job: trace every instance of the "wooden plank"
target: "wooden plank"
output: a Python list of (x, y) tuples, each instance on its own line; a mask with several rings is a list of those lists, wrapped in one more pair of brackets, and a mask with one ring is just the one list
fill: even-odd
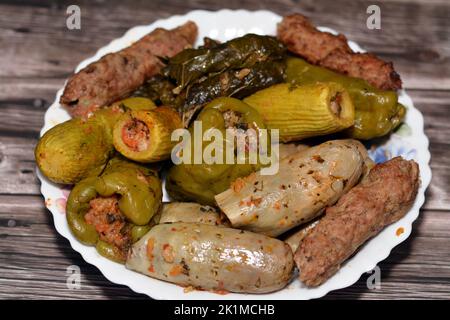
[[(79, 254), (72, 250), (68, 242), (55, 231), (50, 213), (46, 210), (40, 196), (0, 196), (0, 298), (79, 298), (83, 299), (128, 298), (143, 298), (144, 296), (135, 294), (128, 288), (110, 283), (96, 268), (85, 263)], [(391, 255), (379, 265), (381, 270), (381, 290), (369, 290), (366, 285), (368, 275), (364, 275), (354, 286), (331, 293), (327, 298), (347, 298), (390, 299), (394, 297), (411, 298), (429, 298), (450, 297), (450, 248), (447, 244), (450, 240), (450, 212), (424, 210), (415, 223), (411, 237), (394, 249)], [(66, 284), (67, 280), (67, 268), (73, 265), (79, 266), (81, 270), (81, 289), (69, 289)]]
[(37, 139), (38, 136), (41, 129), (44, 124), (44, 115), (47, 109), (48, 103), (42, 99), (28, 98), (25, 96), (24, 98), (15, 100), (15, 99), (4, 101), (0, 101), (0, 107), (3, 115), (0, 119), (0, 135), (4, 135), (11, 136), (15, 135), (20, 137), (26, 135)]
[[(119, 0), (99, 5), (81, 2), (82, 18), (82, 29), (72, 31), (65, 28), (65, 4), (52, 5), (53, 1), (45, 1), (38, 6), (30, 6), (25, 11), (14, 5), (1, 5), (2, 18), (0, 22), (0, 27), (3, 31), (0, 37), (0, 52), (7, 62), (0, 70), (0, 75), (6, 80), (20, 78), (52, 78), (65, 79), (80, 61), (94, 54), (96, 50), (115, 38), (120, 37), (127, 29), (137, 25), (148, 24), (157, 19), (185, 12), (196, 6), (195, 2), (176, 2), (164, 1), (138, 2), (134, 5), (123, 5)], [(450, 2), (416, 3), (390, 1), (380, 4), (382, 15), (382, 30), (368, 30), (366, 26), (366, 9), (373, 1), (314, 1), (310, 0), (298, 2), (284, 1), (266, 4), (264, 8), (284, 15), (298, 10), (311, 17), (315, 23), (335, 28), (368, 49), (387, 59), (393, 60), (403, 78), (407, 88), (450, 89), (450, 64), (448, 63), (450, 55), (450, 22), (448, 18), (450, 11)], [(246, 2), (246, 7), (251, 10), (262, 9), (261, 2), (254, 0)], [(200, 5), (197, 8), (218, 9), (222, 6), (217, 1)], [(237, 9), (242, 6), (241, 1), (229, 1), (229, 7)], [(335, 18), (339, 11), (339, 19)]]
[(48, 79), (43, 77), (33, 78), (20, 78), (2, 77), (0, 80), (0, 100), (5, 101), (20, 101), (24, 99), (27, 99), (33, 102), (33, 105), (45, 105), (47, 108), (55, 99), (56, 94), (59, 89), (63, 87), (65, 79)]
[[(158, 19), (184, 13), (195, 8), (217, 10), (222, 8), (223, 2), (216, 0), (206, 2), (197, 0), (179, 1), (172, 0), (136, 1), (131, 5), (117, 0), (105, 2), (77, 1), (82, 10), (82, 31), (68, 31), (65, 26), (65, 10), (72, 1), (38, 0), (0, 1), (0, 56), (0, 107), (2, 114), (0, 121), (0, 298), (85, 299), (104, 299), (147, 298), (132, 292), (126, 287), (113, 284), (104, 278), (96, 268), (87, 264), (54, 229), (50, 213), (45, 209), (34, 170), (33, 151), (43, 120), (43, 115), (67, 77), (81, 60), (93, 55), (97, 50), (135, 25), (148, 24)], [(427, 194), (427, 200), (410, 238), (393, 250), (391, 255), (380, 264), (382, 285), (381, 290), (369, 290), (366, 285), (367, 275), (363, 275), (355, 285), (329, 294), (326, 298), (341, 299), (450, 298), (450, 250), (448, 245), (450, 234), (450, 147), (449, 143), (450, 73), (450, 3), (446, 0), (390, 0), (379, 3), (382, 15), (382, 29), (370, 31), (365, 27), (367, 6), (374, 3), (369, 0), (358, 1), (346, 0), (339, 1), (283, 0), (272, 2), (229, 0), (226, 5), (231, 9), (267, 9), (283, 14), (299, 11), (311, 17), (316, 24), (329, 26), (343, 33), (367, 49), (393, 61), (416, 105), (425, 116), (425, 130), (431, 141), (433, 179)], [(81, 268), (82, 285), (80, 290), (67, 289), (67, 266), (76, 265)]]
[(424, 117), (424, 126), (425, 132), (429, 139), (430, 143), (429, 149), (431, 153), (431, 158), (432, 180), (426, 194), (426, 201), (423, 208), (441, 210), (449, 210), (450, 200), (449, 185), (450, 187), (450, 173), (449, 175), (450, 161), (449, 153), (450, 149), (450, 142), (448, 138), (450, 134), (450, 124), (448, 120), (450, 109), (450, 91), (445, 91), (409, 90), (415, 106), (421, 111)]
[[(77, 299), (127, 298), (131, 297), (136, 298), (145, 297), (134, 293), (128, 288), (110, 283), (96, 268), (84, 262), (80, 255), (71, 248), (69, 242), (59, 235), (54, 228), (50, 212), (43, 206), (42, 197), (36, 196), (0, 196), (0, 298), (41, 299)], [(67, 268), (74, 265), (79, 266), (81, 270), (81, 289), (71, 289), (67, 287)]]
[(39, 184), (36, 177), (35, 170), (36, 166), (34, 160), (34, 149), (37, 139), (37, 133), (33, 133), (34, 138), (30, 137), (28, 134), (23, 137), (16, 137), (6, 136), (7, 132), (4, 132), (0, 138), (0, 194), (39, 194)]

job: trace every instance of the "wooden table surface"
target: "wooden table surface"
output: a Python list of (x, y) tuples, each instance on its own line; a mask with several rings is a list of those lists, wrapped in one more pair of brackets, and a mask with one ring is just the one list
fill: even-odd
[[(0, 1), (0, 245), (0, 299), (22, 298), (29, 299), (141, 299), (147, 297), (135, 293), (126, 287), (113, 284), (103, 277), (98, 269), (86, 263), (55, 230), (50, 212), (45, 207), (39, 191), (40, 184), (36, 177), (33, 150), (38, 138), (46, 109), (54, 100), (55, 94), (80, 61), (94, 54), (97, 50), (135, 25), (150, 24), (155, 20), (195, 9), (219, 10), (225, 2), (230, 9), (271, 10), (282, 15), (298, 11), (310, 16), (316, 24), (329, 26), (345, 34), (367, 49), (394, 63), (404, 82), (404, 86), (425, 118), (425, 131), (430, 140), (433, 179), (426, 195), (426, 202), (408, 240), (396, 247), (388, 258), (379, 264), (381, 271), (381, 289), (367, 289), (365, 273), (354, 286), (328, 294), (326, 298), (383, 299), (450, 298), (450, 0), (397, 0), (381, 1), (329, 0), (321, 1), (267, 0), (248, 0), (208, 1), (204, 0), (100, 1), (25, 1)], [(81, 7), (81, 30), (67, 30), (66, 25), (66, 7), (76, 3)], [(368, 5), (376, 3), (381, 7), (381, 30), (367, 30), (366, 23)], [(66, 284), (68, 266), (79, 266), (81, 273), (81, 289), (69, 289)]]

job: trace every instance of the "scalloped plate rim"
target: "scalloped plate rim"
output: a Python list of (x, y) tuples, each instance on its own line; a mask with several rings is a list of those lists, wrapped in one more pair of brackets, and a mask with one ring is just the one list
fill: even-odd
[[(423, 116), (414, 106), (411, 98), (407, 95), (405, 90), (401, 90), (399, 96), (406, 101), (409, 107), (407, 117), (413, 117), (418, 122), (415, 126), (417, 130), (414, 143), (420, 152), (421, 186), (413, 207), (401, 220), (387, 227), (378, 235), (369, 241), (354, 257), (344, 264), (341, 270), (348, 268), (356, 269), (348, 276), (339, 278), (340, 272), (318, 288), (304, 289), (296, 279), (287, 288), (273, 293), (257, 295), (253, 294), (239, 294), (233, 293), (222, 295), (201, 291), (185, 293), (181, 287), (136, 273), (125, 268), (98, 255), (93, 247), (84, 246), (73, 237), (65, 223), (65, 216), (59, 212), (55, 204), (46, 201), (46, 206), (52, 214), (55, 227), (58, 233), (69, 240), (71, 246), (75, 251), (79, 252), (85, 261), (97, 267), (104, 276), (111, 282), (127, 286), (136, 292), (144, 294), (156, 299), (297, 299), (312, 299), (321, 297), (332, 291), (344, 288), (352, 285), (366, 272), (372, 269), (381, 261), (388, 257), (393, 248), (408, 238), (411, 232), (413, 222), (417, 219), (421, 207), (425, 200), (425, 191), (431, 181), (429, 142), (423, 130)], [(195, 10), (182, 15), (175, 15), (165, 19), (160, 19), (149, 25), (142, 25), (131, 28), (121, 37), (113, 40), (108, 44), (97, 51), (95, 55), (82, 61), (77, 67), (76, 71), (107, 53), (119, 50), (133, 41), (127, 38), (138, 39), (144, 34), (157, 27), (165, 25), (173, 27), (189, 19), (196, 20), (210, 15), (221, 17), (225, 15), (245, 15), (257, 19), (259, 15), (278, 22), (282, 18), (271, 11), (263, 10), (256, 11), (223, 9), (218, 11)], [(379, 251), (371, 259), (353, 262), (365, 250), (368, 245), (381, 238), (381, 234), (386, 234), (387, 229), (393, 230), (396, 225), (401, 225), (405, 230), (402, 235), (391, 239), (389, 243), (389, 248)], [(55, 100), (45, 114), (45, 122), (40, 135), (57, 123), (49, 118), (53, 113), (58, 112), (60, 122), (69, 119), (68, 114), (59, 105), (59, 98), (64, 87), (57, 91)], [(37, 174), (41, 184), (41, 192), (45, 200), (52, 191), (58, 190), (58, 186), (48, 181), (37, 169)], [(353, 50), (364, 51), (354, 41), (348, 41)], [(295, 291), (299, 289), (307, 293), (303, 295), (295, 295)], [(325, 27), (319, 27), (323, 31), (337, 32), (332, 29)], [(117, 273), (117, 267), (123, 268)], [(121, 273), (125, 272), (125, 278)], [(341, 281), (336, 281), (336, 277)]]

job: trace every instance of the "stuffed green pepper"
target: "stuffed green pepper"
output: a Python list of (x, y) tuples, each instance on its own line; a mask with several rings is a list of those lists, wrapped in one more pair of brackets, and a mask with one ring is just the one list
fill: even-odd
[[(227, 164), (225, 151), (221, 156), (222, 163), (213, 163), (209, 164), (204, 161), (195, 165), (194, 152), (191, 152), (191, 156), (186, 162), (172, 166), (169, 171), (166, 182), (166, 188), (170, 196), (174, 199), (181, 201), (194, 201), (202, 204), (215, 205), (214, 195), (223, 191), (229, 187), (230, 183), (239, 177), (245, 176), (260, 169), (261, 165), (258, 150), (249, 147), (244, 154), (245, 158), (241, 158), (241, 164), (237, 164), (237, 153), (232, 155), (233, 159), (231, 164)], [(227, 132), (234, 132), (238, 135), (248, 129), (252, 129), (259, 135), (260, 129), (265, 128), (263, 121), (258, 112), (248, 105), (238, 99), (223, 97), (214, 100), (205, 106), (199, 114), (196, 120), (189, 128), (192, 137), (194, 137), (194, 130), (196, 123), (201, 124), (203, 136), (209, 129), (218, 129), (222, 134), (223, 138), (223, 151), (228, 143), (234, 143), (233, 137), (227, 140), (226, 129), (231, 129)], [(210, 142), (201, 141), (203, 154)], [(258, 161), (254, 163), (248, 161), (252, 156), (256, 156)], [(195, 143), (190, 143), (193, 149)], [(266, 145), (268, 151), (270, 146)]]
[(347, 135), (353, 138), (365, 140), (383, 136), (387, 134), (399, 126), (405, 116), (406, 110), (404, 106), (398, 102), (398, 97), (396, 91), (385, 91), (374, 88), (364, 80), (339, 74), (322, 67), (312, 65), (299, 58), (290, 58), (287, 60), (286, 81), (293, 85), (304, 85), (319, 82), (335, 82), (343, 86), (348, 92), (352, 100), (355, 107), (355, 118), (354, 125), (346, 130)]
[(84, 244), (96, 246), (98, 253), (114, 261), (124, 263), (129, 247), (150, 229), (152, 217), (160, 210), (162, 195), (161, 182), (156, 172), (148, 168), (122, 159), (114, 158), (109, 162), (102, 175), (89, 177), (79, 182), (72, 190), (67, 201), (66, 214), (69, 227), (76, 238)]

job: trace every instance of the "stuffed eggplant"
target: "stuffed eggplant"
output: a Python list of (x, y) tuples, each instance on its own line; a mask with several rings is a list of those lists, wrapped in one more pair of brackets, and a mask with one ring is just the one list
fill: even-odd
[(167, 223), (183, 222), (190, 223), (199, 223), (203, 224), (228, 226), (229, 223), (224, 215), (215, 208), (207, 205), (202, 205), (192, 202), (172, 202), (163, 204), (162, 210), (152, 219), (154, 223), (158, 224)]
[(289, 246), (280, 240), (246, 231), (204, 224), (186, 223), (157, 224), (138, 242), (134, 244), (126, 263), (127, 268), (155, 278), (185, 286), (208, 290), (254, 293), (266, 293), (281, 289), (286, 286), (292, 275), (293, 267), (293, 255)]

